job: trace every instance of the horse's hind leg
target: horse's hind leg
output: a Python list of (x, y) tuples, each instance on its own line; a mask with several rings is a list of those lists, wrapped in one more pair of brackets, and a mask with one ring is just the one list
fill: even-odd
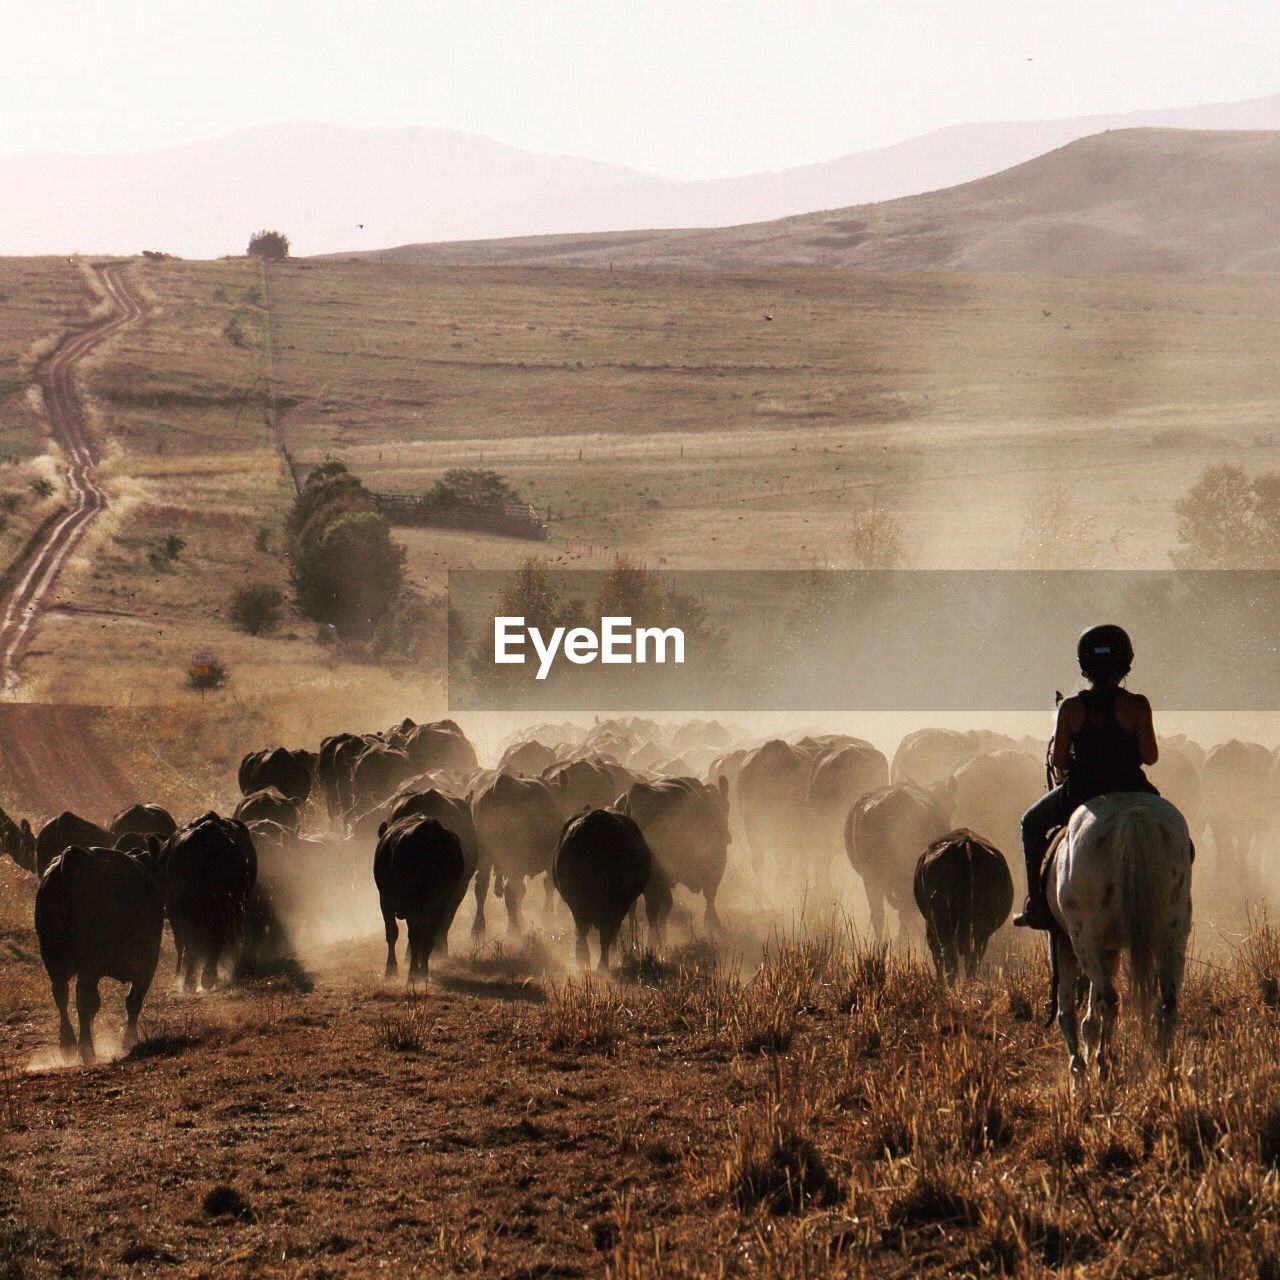
[(1076, 986), (1079, 975), (1079, 968), (1074, 952), (1068, 943), (1055, 937), (1049, 943), (1056, 953), (1057, 987), (1056, 992), (1057, 1022), (1069, 1055), (1070, 1070), (1075, 1076), (1083, 1073), (1085, 1064), (1080, 1052), (1076, 998)]
[(1081, 963), (1090, 983), (1089, 1007), (1082, 1029), (1087, 1051), (1096, 1064), (1100, 1077), (1105, 1079), (1109, 1071), (1108, 1050), (1119, 1006), (1119, 998), (1115, 983), (1119, 960), (1119, 953), (1105, 953), (1093, 948), (1080, 957)]
[(1157, 1047), (1162, 1059), (1167, 1059), (1170, 1051), (1177, 1018), (1177, 1002), (1185, 965), (1185, 949), (1186, 941), (1185, 936), (1172, 944), (1159, 957), (1157, 967), (1157, 979), (1160, 1001), (1156, 1014), (1157, 1032)]

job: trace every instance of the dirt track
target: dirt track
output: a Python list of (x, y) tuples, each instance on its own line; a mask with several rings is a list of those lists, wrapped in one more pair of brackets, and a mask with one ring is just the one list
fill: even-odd
[(32, 635), (62, 567), (89, 524), (105, 504), (105, 497), (94, 476), (98, 453), (83, 421), (73, 381), (74, 365), (110, 335), (140, 317), (143, 309), (125, 284), (126, 263), (96, 268), (113, 307), (112, 312), (88, 327), (68, 334), (36, 370), (52, 432), (65, 453), (70, 504), (63, 514), (51, 522), (30, 547), (12, 575), (12, 586), (0, 602), (0, 689), (12, 690), (19, 660)]
[[(41, 529), (9, 574), (10, 585), (0, 602), (0, 692), (12, 693), (20, 660), (51, 597), (60, 572), (88, 525), (105, 505), (105, 495), (96, 480), (97, 449), (84, 424), (73, 380), (76, 363), (112, 334), (142, 316), (142, 308), (125, 283), (126, 263), (96, 268), (113, 311), (86, 328), (68, 333), (36, 370), (53, 435), (65, 453), (70, 503)], [(51, 816), (66, 807), (73, 783), (78, 809), (94, 817), (107, 816), (130, 800), (127, 784), (92, 736), (95, 708), (0, 702), (0, 790), (8, 803), (22, 804), (32, 817)]]

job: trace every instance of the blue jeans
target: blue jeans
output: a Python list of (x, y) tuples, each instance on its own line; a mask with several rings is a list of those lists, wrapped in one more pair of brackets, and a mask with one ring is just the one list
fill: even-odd
[(1050, 832), (1068, 820), (1076, 805), (1067, 798), (1065, 784), (1050, 790), (1025, 811), (1020, 822), (1027, 878), (1028, 892), (1037, 894), (1040, 871), (1048, 846)]

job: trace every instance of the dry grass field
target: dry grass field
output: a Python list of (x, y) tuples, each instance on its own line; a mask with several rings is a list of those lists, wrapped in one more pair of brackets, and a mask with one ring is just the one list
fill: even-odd
[[(345, 1274), (553, 1276), (1015, 1275), (1060, 1270), (1094, 1276), (1275, 1276), (1280, 1265), (1280, 1079), (1273, 1056), (1280, 941), (1263, 928), (1231, 956), (1193, 962), (1182, 1004), (1182, 1032), (1168, 1069), (1155, 1065), (1131, 1021), (1112, 1081), (1069, 1084), (1059, 1034), (1040, 1025), (1048, 971), (1038, 953), (1001, 947), (983, 979), (954, 992), (941, 989), (922, 960), (871, 948), (842, 927), (764, 926), (750, 913), (730, 913), (728, 938), (679, 940), (669, 951), (630, 953), (608, 979), (583, 977), (572, 965), (563, 912), (522, 944), (469, 951), (461, 914), (451, 958), (416, 995), (380, 981), (380, 948), (371, 941), (307, 946), (311, 991), (274, 980), (192, 997), (170, 990), (167, 947), (144, 1019), (144, 1043), (126, 1060), (89, 1069), (60, 1067), (51, 1051), (54, 1023), (28, 922), (30, 887), (0, 865), (4, 963), (0, 976), (0, 1264), (7, 1275), (319, 1276)], [(99, 1040), (108, 1049), (119, 1022), (118, 989), (109, 983)], [(372, 901), (350, 904), (374, 921)]]
[[(440, 706), (436, 689), (406, 689), (317, 645), (311, 625), (295, 618), (270, 637), (251, 639), (231, 630), (224, 615), (233, 589), (244, 581), (286, 582), (279, 527), (291, 490), (272, 441), (267, 326), (270, 321), (281, 429), (302, 465), (339, 456), (376, 488), (418, 493), (453, 465), (494, 466), (553, 519), (554, 542), (536, 551), (561, 564), (603, 565), (620, 552), (668, 566), (795, 567), (844, 564), (850, 518), (875, 500), (902, 522), (910, 564), (923, 567), (1010, 566), (1028, 504), (1049, 483), (1066, 482), (1078, 507), (1120, 535), (1107, 564), (1164, 566), (1173, 540), (1172, 502), (1206, 463), (1230, 457), (1254, 471), (1269, 466), (1280, 383), (1271, 328), (1279, 287), (1274, 277), (1103, 279), (886, 275), (782, 271), (736, 274), (384, 267), (371, 263), (301, 261), (271, 267), (268, 292), (257, 264), (140, 262), (131, 276), (150, 304), (144, 322), (119, 334), (80, 372), (91, 424), (102, 443), (111, 506), (77, 551), (26, 665), (28, 696), (129, 705), (191, 701), (181, 682), (191, 652), (213, 648), (232, 671), (237, 697), (269, 703), (306, 685), (344, 708), (416, 698), (415, 715)], [(514, 565), (531, 546), (494, 537), (403, 531), (413, 583), (437, 591), (449, 567)], [(185, 545), (172, 561), (153, 555), (171, 535)]]
[(1126, 532), (1120, 563), (1164, 566), (1173, 537), (1170, 502), (1207, 461), (1230, 455), (1250, 467), (1266, 466), (1280, 390), (1270, 320), (1280, 299), (1276, 278), (1178, 279), (913, 276), (804, 271), (737, 273), (415, 268), (313, 261), (273, 270), (272, 299), (285, 430), (300, 457), (341, 456), (379, 488), (418, 492), (449, 465), (494, 465), (534, 503), (555, 511), (557, 532), (673, 564), (749, 567), (839, 563), (848, 516), (876, 494), (904, 521), (913, 563), (923, 566), (1009, 565), (1026, 502), (1040, 486), (1060, 478), (1077, 487), (1082, 505)]

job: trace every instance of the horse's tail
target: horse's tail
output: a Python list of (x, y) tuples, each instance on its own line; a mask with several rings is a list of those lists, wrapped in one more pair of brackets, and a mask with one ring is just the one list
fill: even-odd
[(1161, 906), (1152, 899), (1156, 886), (1166, 882), (1159, 872), (1166, 859), (1165, 842), (1167, 833), (1158, 818), (1144, 804), (1123, 808), (1115, 815), (1112, 837), (1117, 877), (1118, 907), (1125, 934), (1131, 990), (1138, 1006), (1146, 1013), (1151, 1008), (1156, 987), (1156, 950), (1154, 925)]

